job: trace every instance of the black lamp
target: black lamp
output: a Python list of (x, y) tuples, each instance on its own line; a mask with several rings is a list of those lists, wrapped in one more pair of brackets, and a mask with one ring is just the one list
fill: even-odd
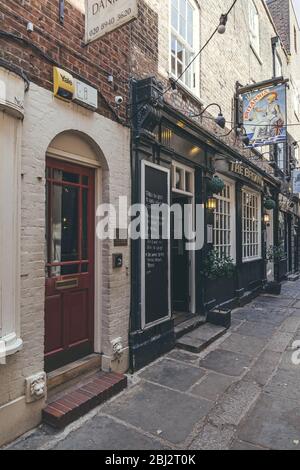
[(220, 21), (218, 29), (218, 33), (220, 34), (224, 34), (226, 31), (226, 26), (228, 19), (228, 15), (226, 14), (222, 14), (220, 18)]
[(224, 130), (226, 123), (226, 121), (223, 115), (222, 110), (220, 105), (216, 103), (212, 103), (205, 107), (205, 108), (201, 113), (197, 114), (191, 114), (190, 117), (201, 117), (209, 107), (213, 106), (217, 106), (219, 109), (219, 113), (217, 117), (215, 119), (215, 123)]

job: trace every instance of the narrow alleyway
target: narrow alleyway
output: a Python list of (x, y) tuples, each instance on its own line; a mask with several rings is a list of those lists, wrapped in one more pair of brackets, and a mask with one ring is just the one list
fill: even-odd
[(107, 449), (111, 450), (144, 449), (233, 449), (237, 450), (260, 449), (289, 449), (300, 450), (300, 411), (299, 407), (300, 391), (299, 385), (300, 365), (293, 365), (293, 355), (298, 356), (293, 349), (293, 342), (300, 339), (300, 281), (284, 283), (281, 297), (261, 296), (245, 307), (234, 311), (231, 330), (204, 352), (198, 355), (174, 350), (129, 379), (130, 386), (125, 392), (59, 433), (47, 427), (43, 426), (13, 444), (10, 448), (21, 449)]

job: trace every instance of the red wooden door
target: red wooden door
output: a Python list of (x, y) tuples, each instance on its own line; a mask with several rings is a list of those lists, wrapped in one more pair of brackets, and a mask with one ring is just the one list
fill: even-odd
[(58, 161), (50, 158), (47, 161), (47, 183), (46, 194), (47, 226), (46, 230), (47, 238), (46, 293), (45, 308), (45, 365), (46, 371), (50, 371), (93, 352), (93, 346), (94, 328), (93, 324), (94, 312), (94, 181), (94, 171), (91, 169)]

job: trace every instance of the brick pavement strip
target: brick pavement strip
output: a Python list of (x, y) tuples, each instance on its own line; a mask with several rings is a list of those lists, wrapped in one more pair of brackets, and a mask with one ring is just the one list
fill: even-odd
[(300, 338), (300, 281), (285, 283), (280, 297), (261, 296), (250, 304), (233, 312), (233, 328), (223, 337), (205, 351), (198, 354), (187, 353), (176, 349), (128, 379), (130, 387), (106, 404), (99, 407), (85, 417), (69, 426), (62, 432), (56, 432), (44, 425), (12, 444), (9, 448), (22, 449), (54, 448), (59, 449), (112, 449), (132, 449), (216, 449), (253, 450), (276, 449), (300, 449), (300, 430), (299, 393), (300, 366), (292, 364), (293, 341)]

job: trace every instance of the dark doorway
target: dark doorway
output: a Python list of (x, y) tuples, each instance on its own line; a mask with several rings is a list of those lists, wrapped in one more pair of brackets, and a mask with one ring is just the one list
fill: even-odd
[[(172, 214), (171, 225), (171, 236), (172, 258), (172, 304), (173, 314), (184, 313), (189, 312), (190, 303), (189, 280), (189, 274), (190, 260), (189, 251), (186, 250), (186, 240), (184, 230), (184, 205), (190, 202), (188, 197), (178, 197), (177, 195), (173, 197), (172, 204), (178, 204), (181, 208), (182, 217), (180, 217), (180, 211)], [(174, 230), (175, 226), (180, 227), (180, 223), (182, 228), (182, 235), (181, 239), (176, 239)]]

